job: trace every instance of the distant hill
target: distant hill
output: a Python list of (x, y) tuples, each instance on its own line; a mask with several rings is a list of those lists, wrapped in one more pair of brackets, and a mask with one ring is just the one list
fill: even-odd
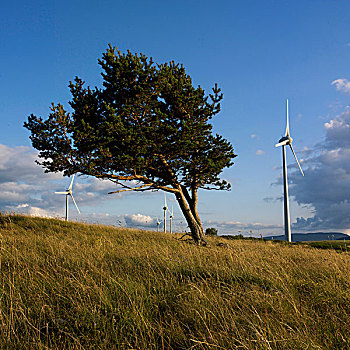
[[(350, 236), (346, 234), (337, 232), (316, 232), (312, 233), (293, 233), (292, 236), (292, 242), (311, 241), (318, 241), (339, 240), (350, 240)], [(278, 235), (276, 236), (270, 236), (264, 237), (265, 239), (278, 240), (284, 240), (284, 235)]]

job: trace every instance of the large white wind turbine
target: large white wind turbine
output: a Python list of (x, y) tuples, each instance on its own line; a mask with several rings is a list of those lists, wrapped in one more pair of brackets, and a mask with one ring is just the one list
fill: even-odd
[(284, 217), (285, 235), (285, 239), (288, 243), (292, 241), (291, 237), (290, 220), (289, 206), (288, 185), (287, 172), (286, 153), (285, 146), (289, 146), (293, 154), (298, 165), (302, 175), (304, 176), (304, 174), (296, 155), (292, 146), (292, 141), (294, 140), (290, 137), (289, 126), (289, 111), (288, 98), (287, 100), (286, 108), (287, 112), (287, 122), (285, 136), (282, 137), (275, 146), (276, 147), (282, 146), (283, 170), (283, 174), (284, 196)]
[(68, 210), (69, 200), (69, 196), (71, 197), (79, 214), (80, 214), (80, 211), (76, 203), (72, 193), (73, 181), (74, 181), (75, 173), (72, 177), (72, 179), (69, 187), (66, 191), (62, 192), (55, 192), (55, 194), (65, 194), (66, 196), (66, 215), (65, 220), (68, 221)]

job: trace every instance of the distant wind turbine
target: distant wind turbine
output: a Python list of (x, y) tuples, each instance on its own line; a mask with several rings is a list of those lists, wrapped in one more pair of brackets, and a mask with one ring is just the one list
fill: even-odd
[(170, 231), (171, 235), (173, 233), (172, 229), (173, 217), (174, 219), (173, 211), (173, 207), (172, 205), (172, 209), (171, 213), (169, 210), (170, 215), (169, 219), (170, 225)]
[(157, 216), (157, 232), (159, 232), (159, 228), (161, 223), (161, 220), (160, 222)]
[(164, 213), (164, 233), (166, 233), (166, 213), (168, 209), (166, 199), (166, 195), (164, 191), (164, 205), (163, 209)]
[(296, 155), (292, 146), (292, 141), (294, 140), (290, 137), (289, 126), (289, 111), (288, 98), (287, 100), (286, 108), (287, 118), (287, 122), (285, 136), (282, 137), (274, 147), (278, 147), (282, 146), (283, 170), (283, 174), (284, 196), (284, 217), (285, 235), (285, 239), (288, 243), (292, 241), (291, 236), (290, 219), (289, 204), (288, 187), (287, 170), (286, 153), (285, 146), (289, 145), (292, 152), (298, 165), (302, 175), (304, 176), (304, 174)]
[(69, 196), (71, 197), (79, 214), (80, 214), (80, 211), (76, 203), (72, 193), (73, 181), (74, 181), (75, 173), (72, 177), (72, 179), (69, 187), (66, 191), (62, 192), (55, 192), (55, 194), (65, 194), (66, 196), (66, 215), (65, 220), (68, 221), (68, 212), (69, 200)]

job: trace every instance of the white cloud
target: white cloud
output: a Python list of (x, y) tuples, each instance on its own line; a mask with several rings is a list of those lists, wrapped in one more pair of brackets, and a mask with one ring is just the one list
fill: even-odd
[(253, 139), (257, 138), (257, 135), (256, 134), (252, 134), (249, 136)]
[(52, 211), (43, 209), (43, 208), (32, 206), (27, 203), (23, 203), (23, 204), (18, 205), (15, 207), (13, 207), (13, 212), (24, 214), (32, 216), (43, 217), (56, 217), (55, 213)]
[(344, 93), (349, 93), (350, 95), (350, 82), (346, 79), (335, 79), (331, 84), (336, 86), (336, 89)]
[(30, 206), (28, 212), (29, 215), (33, 216), (48, 217), (52, 217), (54, 216), (52, 212), (49, 211), (38, 207)]
[(124, 219), (128, 227), (139, 227), (137, 226), (146, 227), (154, 227), (156, 224), (156, 220), (149, 216), (140, 214), (126, 214), (125, 216), (124, 214)]
[(350, 148), (350, 141), (349, 137), (350, 133), (350, 109), (346, 109), (345, 111), (324, 125), (326, 133), (326, 138), (325, 140), (327, 149), (335, 149), (340, 147), (342, 148), (347, 147), (345, 148)]
[[(45, 173), (42, 167), (35, 163), (37, 159), (37, 152), (28, 147), (16, 146), (18, 147), (10, 147), (0, 144), (0, 208), (4, 211), (17, 211), (29, 214), (36, 214), (42, 216), (47, 216), (64, 215), (65, 200), (63, 196), (56, 195), (54, 191), (64, 191), (69, 185), (71, 179), (63, 177), (61, 173)], [(100, 180), (92, 177), (82, 176), (77, 176), (74, 183), (73, 190), (74, 195), (79, 207), (90, 206), (95, 205), (103, 201), (121, 198), (121, 194), (108, 195), (109, 192), (117, 189), (116, 185), (110, 181), (106, 180)], [(72, 213), (74, 216), (74, 208)]]
[[(76, 189), (78, 189), (82, 191), (95, 193), (108, 194), (108, 192), (114, 191), (118, 189), (115, 183), (111, 182), (113, 181), (99, 179), (92, 177), (90, 177), (88, 183), (84, 183), (78, 182), (76, 184)], [(87, 176), (83, 176), (83, 178), (88, 178)]]
[(256, 155), (259, 155), (257, 156), (262, 155), (263, 155), (266, 153), (262, 150), (260, 149), (256, 151)]
[(209, 227), (213, 227), (217, 229), (220, 235), (227, 234), (242, 234), (246, 236), (251, 235), (257, 237), (261, 236), (259, 234), (265, 235), (269, 235), (278, 232), (282, 231), (282, 225), (274, 225), (259, 223), (244, 223), (237, 221), (229, 221), (231, 220), (223, 221), (217, 221), (209, 220), (204, 222), (205, 228)]

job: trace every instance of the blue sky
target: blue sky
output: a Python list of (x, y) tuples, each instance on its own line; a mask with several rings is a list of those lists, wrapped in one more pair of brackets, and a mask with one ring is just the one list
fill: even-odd
[[(289, 156), (292, 203), (291, 212), (294, 231), (350, 231), (350, 223), (344, 217), (349, 216), (350, 178), (350, 154), (349, 87), (350, 29), (348, 20), (350, 1), (344, 1), (210, 1), (22, 1), (2, 2), (0, 6), (0, 66), (0, 116), (2, 124), (0, 131), (0, 206), (2, 210), (20, 211), (42, 215), (64, 215), (64, 198), (54, 195), (54, 191), (64, 189), (69, 181), (58, 174), (46, 174), (34, 163), (35, 155), (23, 124), (29, 113), (47, 117), (51, 102), (60, 103), (68, 107), (69, 95), (68, 82), (78, 75), (90, 86), (101, 85), (100, 68), (96, 62), (110, 42), (122, 51), (142, 52), (160, 62), (173, 60), (183, 63), (195, 86), (199, 84), (208, 92), (217, 81), (224, 94), (221, 113), (213, 120), (214, 128), (232, 143), (238, 156), (231, 168), (224, 171), (223, 176), (233, 184), (230, 192), (200, 192), (199, 210), (205, 226), (218, 227), (220, 233), (250, 232), (254, 235), (282, 232), (281, 153), (274, 145), (285, 131), (285, 101), (289, 98), (293, 144), (305, 171), (304, 179), (297, 173), (293, 159)], [(163, 193), (144, 194), (106, 195), (111, 186), (92, 179), (78, 177), (75, 187), (75, 196), (82, 212), (80, 219), (88, 221), (155, 227), (155, 218), (162, 216)], [(185, 225), (176, 204), (169, 195), (170, 206), (174, 204), (175, 222), (179, 230)], [(72, 217), (79, 219), (72, 207)]]

